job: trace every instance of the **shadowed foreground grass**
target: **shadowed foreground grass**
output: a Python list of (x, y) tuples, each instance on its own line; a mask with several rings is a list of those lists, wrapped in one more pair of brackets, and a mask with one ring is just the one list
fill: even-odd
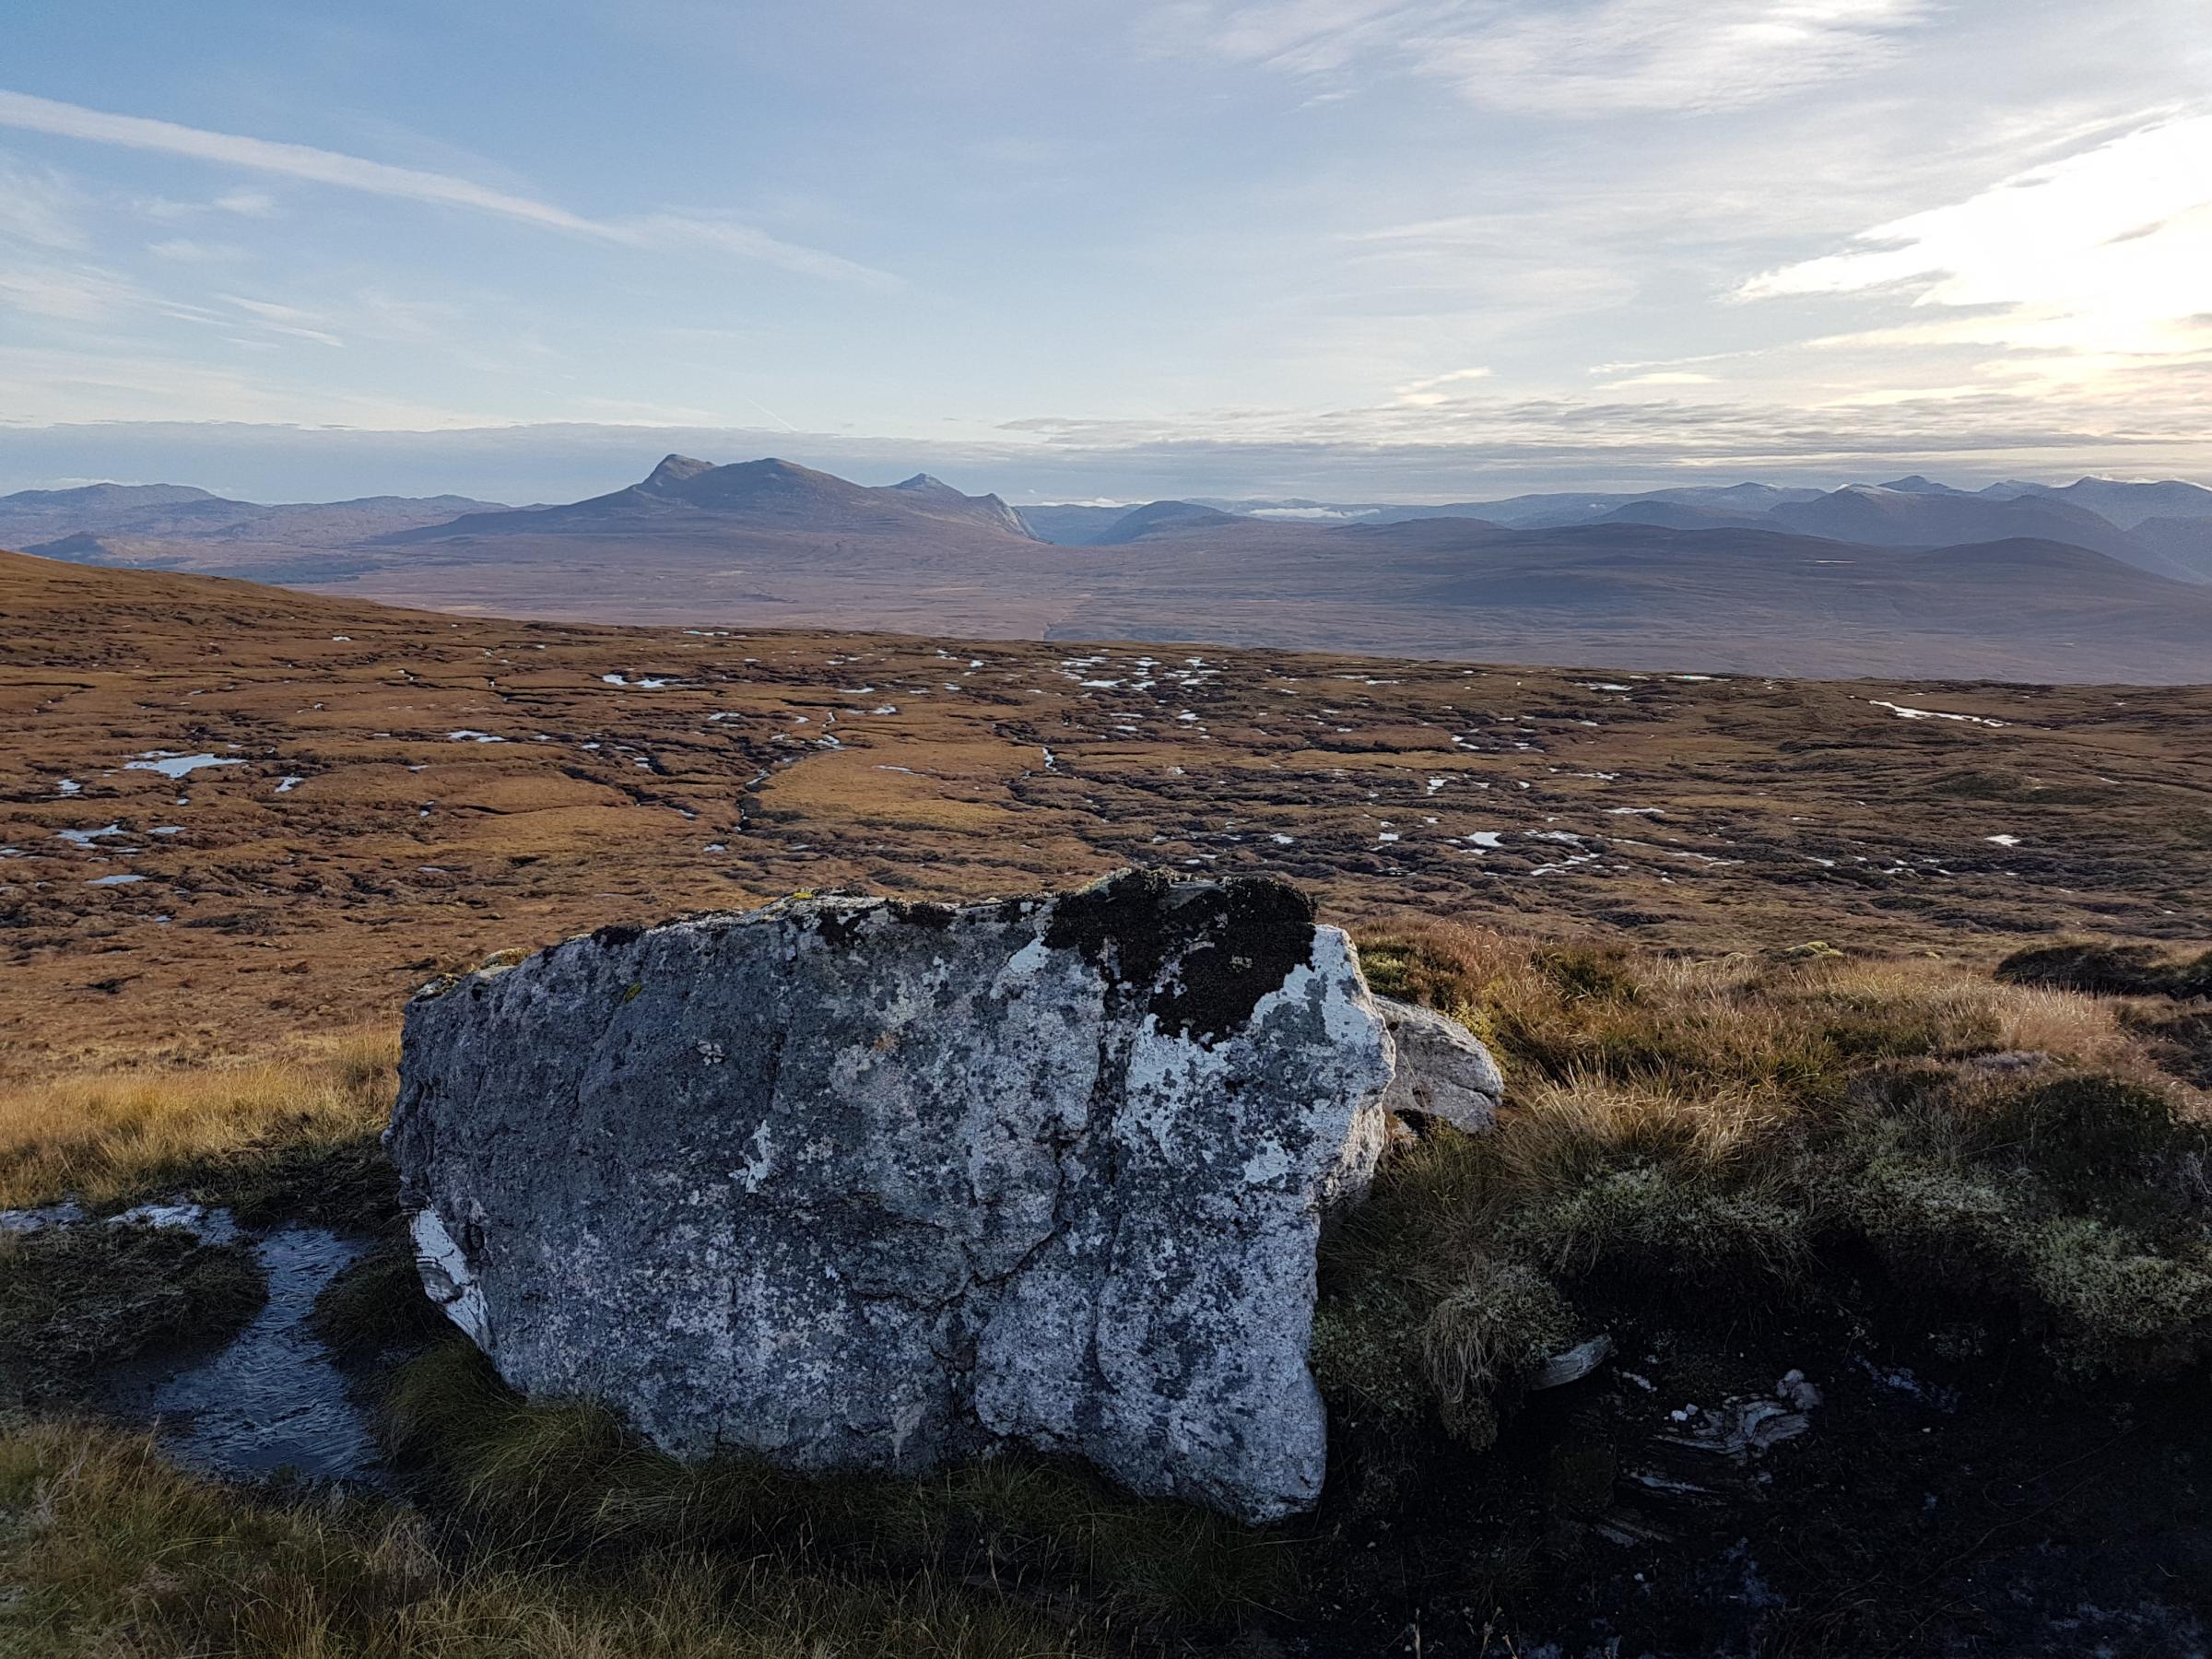
[(0, 1433), (0, 1653), (13, 1659), (109, 1659), (112, 1655), (235, 1655), (237, 1659), (1047, 1659), (1118, 1651), (1108, 1630), (1090, 1630), (925, 1573), (907, 1578), (806, 1572), (778, 1559), (712, 1555), (677, 1542), (605, 1566), (493, 1551), (460, 1558), (440, 1548), (419, 1520), (376, 1506), (293, 1506), (256, 1499), (177, 1472), (158, 1458), (147, 1441), (70, 1422), (42, 1422)]
[(365, 1147), (388, 1119), (396, 1082), (398, 1034), (382, 1030), (343, 1033), (302, 1044), (300, 1053), (261, 1062), (186, 1069), (115, 1069), (24, 1082), (0, 1088), (0, 1208), (41, 1205), (72, 1195), (96, 1208), (186, 1191), (244, 1203), (342, 1148)]
[(1589, 1325), (1576, 1312), (1630, 1303), (1725, 1322), (1763, 1307), (1841, 1306), (1877, 1275), (1883, 1296), (1920, 1300), (1978, 1323), (1987, 1343), (2020, 1336), (2036, 1363), (2077, 1378), (2160, 1379), (2212, 1358), (2212, 1143), (2206, 1096), (2160, 1068), (2147, 1036), (2159, 1016), (2148, 1001), (1992, 980), (1941, 961), (1852, 959), (1822, 947), (1694, 962), (1602, 948), (1541, 947), (1478, 929), (1438, 926), (1361, 942), (1371, 980), (1460, 1017), (1494, 1044), (1509, 1073), (1509, 1102), (1496, 1133), (1475, 1139), (1439, 1130), (1387, 1165), (1374, 1195), (1326, 1241), (1313, 1363), (1327, 1394), (1406, 1427), (1436, 1420), (1469, 1445), (1488, 1446), (1531, 1371)]
[(1291, 1551), (1282, 1538), (1250, 1529), (1195, 1505), (1135, 1498), (1087, 1472), (1016, 1455), (970, 1462), (916, 1478), (791, 1475), (742, 1457), (686, 1465), (640, 1442), (606, 1408), (582, 1402), (524, 1401), (507, 1388), (471, 1344), (451, 1339), (402, 1367), (381, 1407), (388, 1440), (439, 1510), (460, 1518), (473, 1536), (579, 1559), (650, 1554), (679, 1544), (740, 1555), (803, 1548), (893, 1575), (935, 1572), (1018, 1597), (1076, 1596), (1082, 1606), (1127, 1626), (1228, 1627), (1255, 1609), (1281, 1606), (1295, 1588)]
[[(1548, 1582), (1525, 1540), (1541, 1535), (1560, 1590), (1531, 1616), (1579, 1617), (1578, 1556), (1547, 1510), (1500, 1508), (1493, 1531), (1452, 1532), (1539, 1435), (1543, 1412), (1513, 1419), (1535, 1368), (1594, 1332), (1679, 1334), (1727, 1353), (1842, 1331), (1830, 1358), (1857, 1353), (1870, 1331), (2062, 1402), (2200, 1375), (2212, 1345), (2212, 1133), (2182, 1027), (2203, 1017), (2155, 962), (2090, 986), (2075, 956), (1989, 973), (1936, 959), (1849, 958), (1820, 947), (1697, 960), (1435, 925), (1361, 939), (1372, 982), (1458, 1017), (1491, 1042), (1509, 1076), (1496, 1132), (1475, 1139), (1438, 1127), (1394, 1149), (1370, 1199), (1324, 1235), (1312, 1362), (1343, 1433), (1320, 1517), (1259, 1534), (1193, 1507), (1135, 1499), (1081, 1470), (1011, 1456), (908, 1479), (794, 1477), (735, 1458), (689, 1467), (655, 1453), (595, 1405), (519, 1399), (429, 1312), (397, 1237), (324, 1296), (319, 1328), (377, 1381), (382, 1425), (420, 1512), (285, 1503), (182, 1477), (136, 1440), (68, 1422), (18, 1422), (0, 1432), (0, 1654), (340, 1656), (1040, 1655), (1157, 1651), (1296, 1625), (1359, 1602), (1379, 1643), (1422, 1597), (1496, 1607)], [(176, 1191), (389, 1227), (394, 1196), (373, 1150), (393, 1085), (389, 1042), (350, 1040), (264, 1067), (96, 1076), (0, 1096), (0, 1203), (41, 1202), (74, 1191), (96, 1205)], [(179, 1271), (125, 1301), (131, 1327), (191, 1302)], [(151, 1246), (127, 1238), (89, 1255), (41, 1246), (85, 1272), (130, 1269)], [(24, 1330), (84, 1300), (17, 1295)], [(1811, 1653), (1894, 1651), (1846, 1630)], [(1610, 1472), (1594, 1479), (1575, 1515), (1610, 1501)], [(122, 1335), (103, 1325), (72, 1336), (91, 1353)], [(1871, 1511), (1853, 1524), (1881, 1537), (1896, 1517)], [(1807, 1568), (1799, 1594), (1843, 1593)], [(1443, 1471), (1432, 1491), (1397, 1469)]]

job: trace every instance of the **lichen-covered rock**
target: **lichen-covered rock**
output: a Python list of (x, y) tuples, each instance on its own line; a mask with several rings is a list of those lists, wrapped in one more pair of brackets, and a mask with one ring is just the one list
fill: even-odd
[(400, 1098), (386, 1141), (407, 1185), (426, 1286), (521, 1390), (606, 1400), (660, 1446), (685, 1458), (742, 1449), (801, 1468), (856, 1466), (910, 1471), (1012, 1443), (1083, 1456), (1137, 1491), (1190, 1498), (1260, 1521), (1312, 1505), (1326, 1452), (1324, 1407), (1306, 1367), (1321, 1214), (1365, 1188), (1383, 1140), (1392, 1046), (1343, 933), (1315, 924), (1306, 899), (1274, 881), (1188, 883), (1129, 873), (1078, 894), (953, 908), (829, 897), (575, 939), (520, 964), (428, 990), (407, 1008)]
[(1382, 1104), (1389, 1112), (1440, 1121), (1469, 1134), (1490, 1129), (1503, 1095), (1503, 1079), (1488, 1050), (1459, 1021), (1428, 1008), (1376, 995), (1372, 1000), (1385, 1021), (1395, 1049), (1395, 1075)]

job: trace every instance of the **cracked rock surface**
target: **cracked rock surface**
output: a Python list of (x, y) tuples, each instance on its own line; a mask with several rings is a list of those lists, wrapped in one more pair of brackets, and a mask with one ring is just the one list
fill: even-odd
[(829, 897), (574, 939), (519, 964), (426, 990), (407, 1009), (401, 1092), (387, 1143), (407, 1185), (426, 1286), (520, 1390), (606, 1400), (662, 1448), (685, 1458), (743, 1449), (798, 1468), (856, 1466), (907, 1471), (1011, 1443), (1084, 1457), (1135, 1491), (1196, 1500), (1259, 1522), (1312, 1506), (1326, 1459), (1324, 1409), (1306, 1367), (1321, 1215), (1365, 1190), (1383, 1141), (1394, 1047), (1344, 934), (1315, 924), (1305, 897), (1273, 880), (1177, 883), (1132, 872), (1074, 894), (954, 908)]

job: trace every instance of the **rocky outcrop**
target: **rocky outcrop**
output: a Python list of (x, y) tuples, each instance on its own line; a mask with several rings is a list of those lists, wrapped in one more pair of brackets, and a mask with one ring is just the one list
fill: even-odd
[(400, 1098), (387, 1139), (412, 1203), (426, 1285), (519, 1389), (609, 1401), (661, 1447), (686, 1458), (743, 1449), (795, 1467), (912, 1470), (1012, 1443), (1082, 1456), (1136, 1491), (1190, 1498), (1260, 1521), (1311, 1506), (1324, 1476), (1325, 1417), (1306, 1365), (1322, 1214), (1364, 1190), (1382, 1144), (1393, 1047), (1344, 934), (1318, 925), (1300, 893), (1267, 880), (1180, 884), (1131, 873), (1077, 894), (952, 908), (830, 897), (574, 939), (517, 965), (431, 987), (408, 1006)]
[(1436, 1011), (1377, 995), (1372, 1000), (1384, 1019), (1395, 1050), (1394, 1077), (1382, 1102), (1386, 1111), (1400, 1116), (1445, 1123), (1465, 1133), (1480, 1133), (1491, 1127), (1503, 1095), (1503, 1077), (1488, 1050), (1462, 1023)]

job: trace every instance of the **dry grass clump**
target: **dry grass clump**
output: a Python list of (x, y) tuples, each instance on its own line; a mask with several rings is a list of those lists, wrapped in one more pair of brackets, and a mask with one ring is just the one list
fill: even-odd
[(1959, 964), (1925, 958), (1861, 959), (1820, 949), (1698, 959), (1641, 954), (1603, 945), (1537, 946), (1480, 928), (1441, 924), (1361, 939), (1361, 958), (1377, 990), (1421, 1001), (1461, 1018), (1490, 1043), (1516, 1083), (1540, 1078), (1575, 1091), (1616, 1085), (1732, 1112), (1762, 1097), (1797, 1107), (1839, 1100), (1850, 1077), (1872, 1061), (1919, 1058), (1956, 1061), (2019, 1051), (2149, 1083), (2160, 1078), (2130, 1027), (2136, 1005), (2035, 984), (1998, 982)]
[[(2212, 1148), (2204, 1098), (2157, 1067), (2136, 1005), (2032, 984), (2002, 983), (1936, 959), (1859, 960), (1819, 950), (1688, 961), (1594, 947), (1534, 947), (1482, 930), (1440, 925), (1362, 943), (1381, 988), (1454, 1012), (1491, 1041), (1507, 1070), (1510, 1099), (1495, 1133), (1474, 1140), (1438, 1131), (1387, 1169), (1370, 1205), (1341, 1221), (1326, 1242), (1313, 1363), (1327, 1393), (1388, 1422), (1430, 1416), (1484, 1445), (1524, 1375), (1574, 1335), (1570, 1304), (1667, 1305), (1687, 1319), (1846, 1293), (1821, 1267), (1838, 1257), (1882, 1263), (1900, 1294), (1957, 1302), (2025, 1335), (2063, 1371), (2130, 1376), (2164, 1374), (2212, 1354)], [(1470, 1364), (1438, 1364), (1466, 1309), (1485, 1301), (1515, 1327), (1487, 1335)], [(1558, 1296), (1535, 1295), (1519, 1274), (1538, 1274)]]
[(0, 1433), (0, 1653), (62, 1659), (217, 1655), (241, 1659), (1043, 1659), (1111, 1651), (1105, 1634), (926, 1573), (892, 1581), (805, 1571), (768, 1559), (712, 1559), (677, 1542), (613, 1565), (531, 1563), (527, 1552), (460, 1559), (433, 1544), (418, 1518), (378, 1507), (287, 1507), (181, 1474), (156, 1456), (149, 1441), (71, 1423), (43, 1421)]
[(394, 1099), (398, 1054), (397, 1033), (380, 1030), (341, 1033), (282, 1058), (191, 1068), (106, 1070), (18, 1084), (0, 1091), (0, 1207), (29, 1206), (75, 1196), (97, 1208), (191, 1185), (217, 1166), (281, 1159), (359, 1141), (382, 1129)]

